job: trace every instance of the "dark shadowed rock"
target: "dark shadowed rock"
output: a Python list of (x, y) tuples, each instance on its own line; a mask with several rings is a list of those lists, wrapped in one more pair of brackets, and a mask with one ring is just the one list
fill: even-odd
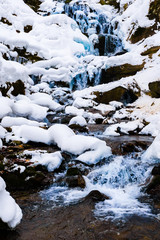
[(103, 103), (107, 104), (112, 101), (118, 101), (124, 103), (122, 104), (126, 104), (134, 102), (136, 99), (137, 101), (137, 96), (135, 94), (132, 90), (129, 90), (123, 87), (117, 87), (109, 91), (105, 92), (93, 92), (93, 94), (97, 97), (94, 100), (99, 103)]
[(147, 28), (143, 27), (138, 27), (135, 32), (134, 32), (130, 38), (131, 43), (133, 43), (133, 44), (138, 42), (142, 40), (143, 39), (147, 38), (155, 34), (155, 30), (157, 29), (157, 26), (155, 25), (152, 26)]
[(90, 192), (84, 199), (84, 201), (90, 201), (97, 202), (107, 200), (110, 198), (104, 194), (103, 194), (97, 190), (94, 190)]
[(160, 1), (159, 0), (155, 0), (150, 3), (148, 18), (149, 16), (149, 19), (156, 19), (157, 22), (160, 22)]
[(155, 197), (158, 202), (160, 199), (160, 175), (157, 175), (153, 177), (151, 181), (148, 185), (146, 189), (146, 191), (147, 193), (152, 195), (154, 199)]
[(157, 98), (159, 98), (160, 96), (160, 81), (155, 81), (157, 82), (150, 82), (149, 85), (149, 89), (152, 97)]
[(68, 169), (66, 175), (67, 176), (75, 176), (81, 174), (82, 174), (80, 170), (76, 167), (72, 167)]
[(160, 165), (157, 166), (156, 166), (152, 169), (152, 173), (150, 174), (155, 175), (160, 175)]
[(74, 187), (72, 188), (76, 187), (85, 188), (86, 184), (85, 185), (85, 181), (82, 175), (78, 174), (80, 175), (69, 176), (65, 178), (66, 184), (67, 182), (68, 187)]
[(12, 95), (16, 96), (20, 94), (24, 95), (25, 93), (25, 88), (24, 84), (21, 80), (17, 80), (16, 82), (12, 84), (14, 89), (13, 90), (11, 93), (12, 93)]
[(70, 128), (77, 132), (88, 132), (88, 128), (85, 126), (81, 126), (77, 124), (72, 124), (68, 126), (70, 127)]
[(30, 7), (36, 12), (37, 12), (40, 6), (40, 5), (42, 2), (38, 0), (24, 0), (24, 1), (28, 6), (29, 4), (29, 8)]

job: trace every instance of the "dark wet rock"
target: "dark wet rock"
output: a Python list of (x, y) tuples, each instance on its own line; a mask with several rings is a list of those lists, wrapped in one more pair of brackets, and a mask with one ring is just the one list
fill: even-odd
[(9, 229), (8, 224), (3, 222), (0, 218), (0, 234), (2, 230), (3, 231), (8, 231)]
[(101, 73), (100, 82), (101, 83), (107, 83), (115, 81), (120, 79), (124, 77), (128, 77), (136, 74), (137, 72), (142, 70), (144, 66), (144, 63), (140, 64), (142, 65), (137, 65), (125, 64), (118, 66), (114, 66), (107, 69), (102, 69)]
[(67, 176), (73, 176), (82, 174), (80, 170), (76, 167), (72, 167), (68, 169), (66, 175)]
[(151, 181), (148, 185), (146, 189), (146, 192), (151, 195), (152, 195), (154, 199), (155, 197), (157, 201), (160, 201), (160, 175), (158, 175), (154, 176), (151, 180)]
[(40, 188), (52, 183), (52, 180), (44, 173), (40, 171), (36, 171), (34, 168), (28, 167), (30, 168), (26, 168), (26, 170), (22, 173), (20, 173), (20, 170), (17, 170), (13, 172), (10, 172), (4, 171), (2, 175), (1, 175), (5, 181), (7, 186), (7, 190), (12, 191), (16, 190), (35, 189)]
[(85, 126), (81, 126), (77, 124), (73, 124), (69, 125), (70, 128), (76, 132), (87, 132), (88, 134), (88, 128)]
[(72, 115), (61, 113), (57, 114), (59, 113), (54, 113), (52, 114), (48, 114), (46, 118), (48, 119), (49, 123), (58, 123), (65, 124), (69, 124), (70, 120), (74, 117)]
[(117, 150), (116, 148), (113, 152), (116, 153), (118, 149), (118, 153), (122, 153), (120, 154), (125, 155), (129, 153), (140, 152), (143, 150), (146, 150), (147, 148), (147, 147), (146, 143), (142, 142), (135, 141), (133, 142), (125, 142), (120, 144)]
[(92, 201), (96, 202), (103, 201), (110, 199), (109, 197), (104, 194), (103, 194), (97, 190), (94, 190), (90, 192), (84, 199), (84, 201)]
[(76, 187), (85, 188), (86, 184), (84, 179), (82, 175), (78, 174), (80, 175), (68, 176), (66, 177), (65, 180), (68, 186), (69, 187), (73, 188)]
[(115, 136), (102, 137), (101, 139), (105, 141), (107, 145), (111, 147), (112, 151), (113, 154), (118, 155), (122, 155), (130, 153), (138, 152), (142, 150), (146, 150), (151, 144), (152, 143), (154, 138), (152, 137), (147, 136), (125, 135), (121, 135), (123, 136), (119, 136), (113, 137)]
[(149, 85), (149, 89), (152, 97), (156, 98), (160, 98), (160, 81), (155, 81), (157, 82), (150, 82)]
[(152, 170), (151, 174), (155, 176), (156, 175), (160, 175), (160, 165), (156, 166), (152, 169)]
[(137, 98), (136, 94), (131, 90), (129, 90), (125, 88), (120, 86), (121, 87), (117, 87), (109, 91), (105, 92), (93, 92), (93, 94), (97, 97), (94, 100), (99, 103), (103, 103), (107, 104), (112, 101), (118, 101), (123, 103), (124, 105), (130, 103), (131, 103), (138, 99)]
[(3, 171), (5, 167), (3, 163), (3, 162), (0, 161), (0, 171)]

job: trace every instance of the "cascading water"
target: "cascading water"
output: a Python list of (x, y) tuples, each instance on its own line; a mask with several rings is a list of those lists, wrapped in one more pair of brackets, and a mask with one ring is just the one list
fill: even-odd
[[(107, 15), (107, 13), (98, 12), (96, 9), (90, 7), (86, 2), (82, 1), (72, 2), (69, 3), (65, 3), (62, 8), (62, 4), (60, 8), (59, 5), (52, 10), (51, 14), (57, 14), (59, 9), (60, 9), (60, 13), (64, 13), (76, 21), (82, 33), (88, 37), (90, 42), (90, 48), (86, 48), (84, 43), (81, 43), (84, 45), (87, 55), (103, 56), (107, 56), (109, 57), (117, 54), (121, 54), (125, 52), (123, 48), (122, 40), (120, 38), (117, 34), (114, 29), (115, 27), (111, 20)], [(101, 75), (101, 68), (97, 68), (97, 72), (91, 75), (89, 73), (87, 70), (87, 65), (83, 61), (82, 66), (84, 67), (80, 67), (79, 72), (74, 74), (70, 85), (71, 89), (82, 89), (88, 86), (96, 85), (100, 83)]]
[[(76, 202), (87, 195), (87, 194), (93, 190), (97, 190), (109, 197), (109, 199), (102, 202), (97, 203), (95, 207), (95, 215), (106, 219), (113, 218), (111, 219), (121, 218), (133, 214), (150, 216), (154, 216), (151, 213), (151, 209), (148, 204), (139, 200), (145, 194), (141, 191), (144, 182), (148, 178), (150, 174), (151, 168), (150, 164), (145, 161), (140, 157), (134, 157), (129, 156), (125, 157), (121, 156), (112, 156), (112, 159), (106, 159), (106, 162), (101, 166), (94, 166), (87, 176), (84, 176), (86, 182), (86, 186), (84, 190), (79, 189), (81, 188), (71, 189), (64, 185), (60, 185), (55, 182), (52, 187), (45, 191), (41, 192), (42, 197), (52, 201), (55, 205), (68, 204)], [(61, 176), (57, 175), (57, 179)]]

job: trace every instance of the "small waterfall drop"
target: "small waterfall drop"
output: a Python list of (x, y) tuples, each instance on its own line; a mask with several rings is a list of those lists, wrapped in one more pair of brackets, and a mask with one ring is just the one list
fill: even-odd
[(86, 182), (86, 186), (84, 190), (82, 190), (79, 188), (69, 188), (65, 185), (61, 186), (55, 182), (52, 187), (47, 190), (43, 191), (41, 194), (43, 198), (53, 201), (53, 204), (57, 205), (74, 203), (83, 198), (93, 190), (97, 190), (109, 197), (109, 199), (102, 202), (97, 203), (95, 207), (95, 215), (107, 219), (111, 218), (112, 219), (123, 218), (126, 216), (134, 214), (141, 215), (152, 216), (151, 210), (150, 206), (146, 203), (139, 199), (144, 196), (142, 189), (143, 184), (150, 174), (151, 166), (146, 161), (142, 161), (141, 157), (135, 158), (137, 157), (126, 156), (128, 157), (120, 156), (113, 156), (109, 159), (106, 159), (106, 162), (101, 166), (97, 166), (93, 167), (91, 171), (84, 177)]

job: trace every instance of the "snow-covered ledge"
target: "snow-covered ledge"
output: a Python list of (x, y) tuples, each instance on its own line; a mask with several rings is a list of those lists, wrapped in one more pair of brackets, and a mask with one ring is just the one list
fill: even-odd
[(15, 201), (10, 195), (10, 193), (4, 188), (6, 188), (6, 184), (4, 180), (0, 177), (0, 218), (3, 222), (7, 223), (9, 227), (13, 228), (17, 226), (20, 222), (22, 218), (22, 211), (18, 205)]

